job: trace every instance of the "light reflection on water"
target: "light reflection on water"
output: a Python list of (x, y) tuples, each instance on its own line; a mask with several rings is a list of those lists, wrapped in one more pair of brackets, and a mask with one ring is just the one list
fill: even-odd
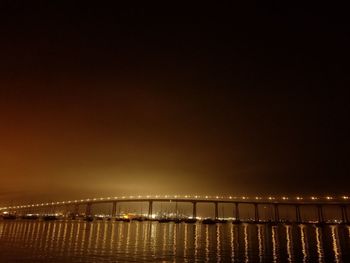
[(15, 221), (0, 221), (0, 262), (14, 262), (21, 261), (30, 262), (133, 262), (157, 261), (166, 262), (350, 262), (350, 227), (333, 225), (320, 227), (312, 225), (282, 225), (273, 226), (258, 224), (233, 224), (229, 223), (217, 225), (160, 223), (154, 222), (119, 222), (97, 221), (93, 222), (77, 221), (33, 221), (17, 220)]

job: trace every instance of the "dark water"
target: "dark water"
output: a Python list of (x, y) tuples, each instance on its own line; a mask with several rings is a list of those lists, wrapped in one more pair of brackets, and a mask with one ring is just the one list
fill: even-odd
[(216, 225), (160, 223), (156, 222), (119, 222), (97, 221), (93, 222), (77, 221), (17, 221), (0, 221), (0, 262), (99, 262), (263, 262), (350, 262), (350, 227), (344, 226), (328, 226), (318, 227), (311, 225), (283, 225), (273, 226), (254, 224), (244, 224), (236, 225), (229, 223)]

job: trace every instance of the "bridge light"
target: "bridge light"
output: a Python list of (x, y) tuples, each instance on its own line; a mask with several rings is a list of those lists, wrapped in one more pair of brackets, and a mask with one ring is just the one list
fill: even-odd
[(217, 199), (220, 197), (216, 196), (216, 200)]
[(313, 200), (317, 200), (317, 197), (312, 196), (311, 199)]
[(125, 196), (122, 196), (122, 199), (125, 199)]
[(244, 200), (247, 198), (244, 196), (241, 198)]
[(208, 196), (205, 196), (206, 199), (208, 199)]
[(329, 200), (334, 199), (332, 197), (328, 196), (327, 195), (326, 199)]
[(346, 200), (349, 199), (349, 198), (350, 197), (346, 196), (341, 197)]

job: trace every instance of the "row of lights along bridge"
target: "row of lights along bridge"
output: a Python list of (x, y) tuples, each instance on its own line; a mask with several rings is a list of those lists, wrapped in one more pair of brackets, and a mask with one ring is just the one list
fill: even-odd
[(280, 197), (271, 197), (273, 196), (265, 197), (252, 197), (244, 196), (240, 197), (230, 196), (217, 196), (183, 195), (145, 195), (147, 196), (138, 195), (136, 196), (131, 196), (111, 197), (91, 198), (76, 200), (64, 201), (41, 203), (35, 204), (23, 205), (4, 207), (0, 207), (0, 211), (1, 210), (32, 207), (54, 205), (59, 205), (75, 203), (97, 201), (119, 200), (128, 199), (197, 199), (220, 200), (235, 200), (239, 201), (243, 200), (250, 201), (248, 200), (265, 201), (296, 201), (330, 201), (334, 201), (349, 200), (350, 198), (349, 196), (333, 197), (334, 196), (318, 197), (314, 196), (308, 197), (304, 197), (298, 196), (293, 198), (284, 196)]

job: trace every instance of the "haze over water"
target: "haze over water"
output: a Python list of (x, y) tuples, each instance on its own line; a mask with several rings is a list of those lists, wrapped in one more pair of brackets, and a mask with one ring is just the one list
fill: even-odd
[(283, 225), (271, 226), (263, 224), (225, 224), (207, 225), (199, 223), (193, 224), (158, 223), (149, 221), (135, 222), (96, 221), (92, 222), (78, 221), (33, 221), (17, 220), (13, 221), (0, 221), (0, 262), (7, 262), (133, 262), (137, 261), (142, 262), (350, 262), (350, 226), (330, 225), (319, 227), (313, 225)]

